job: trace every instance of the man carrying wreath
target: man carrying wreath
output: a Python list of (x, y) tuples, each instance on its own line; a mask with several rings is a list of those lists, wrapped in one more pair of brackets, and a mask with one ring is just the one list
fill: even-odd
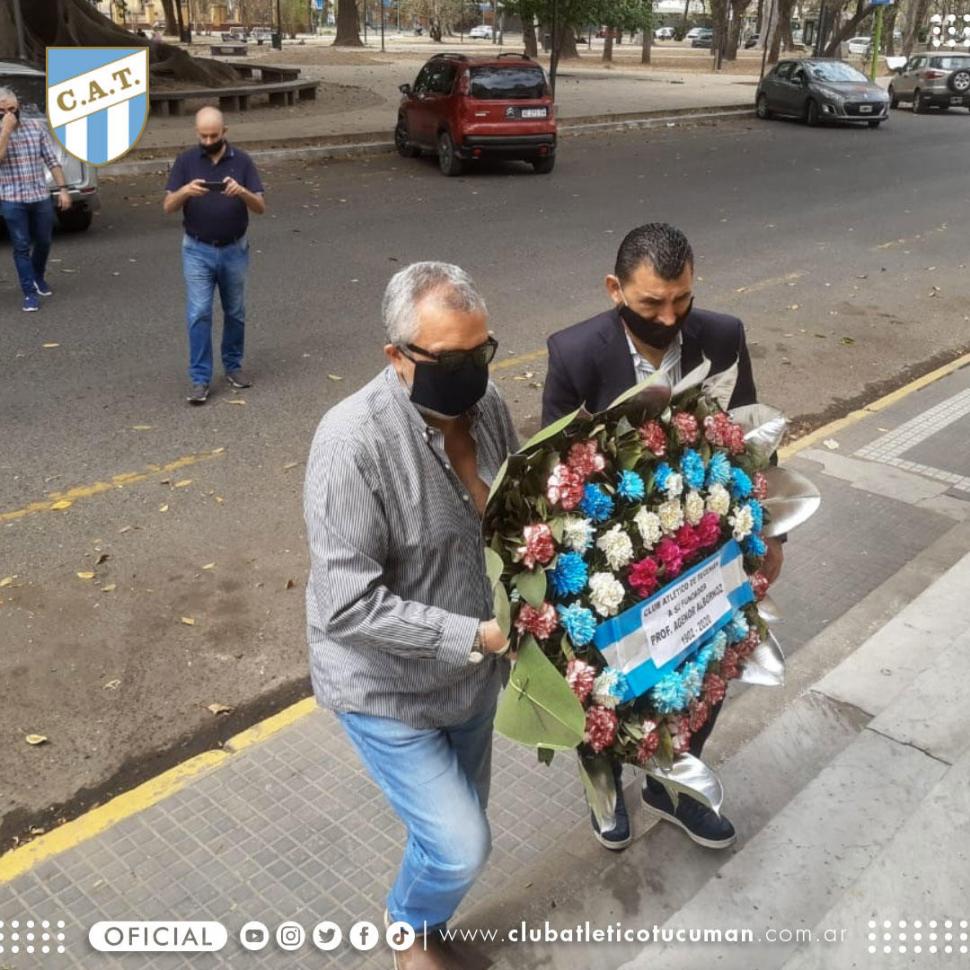
[[(605, 286), (614, 308), (552, 335), (548, 341), (549, 366), (543, 393), (543, 427), (582, 406), (593, 413), (606, 409), (620, 394), (660, 371), (673, 386), (707, 358), (713, 375), (737, 365), (737, 381), (728, 407), (733, 408), (756, 403), (756, 391), (742, 322), (738, 318), (694, 307), (694, 253), (683, 231), (665, 223), (650, 223), (631, 230), (619, 246), (613, 273), (606, 276)], [(681, 795), (676, 805), (662, 783), (648, 776), (641, 793), (649, 812), (682, 828), (695, 843), (711, 848), (728, 848), (737, 835), (730, 821), (689, 796)], [(615, 826), (603, 832), (591, 813), (594, 836), (608, 849), (620, 851), (631, 843), (631, 831), (621, 783), (621, 764), (613, 765), (616, 796)], [(763, 572), (770, 583), (778, 577), (783, 559), (781, 540), (769, 538)], [(692, 736), (689, 752), (698, 758), (721, 708), (718, 702), (704, 727)]]
[(402, 865), (387, 900), (386, 923), (405, 923), (418, 934), (409, 949), (394, 954), (397, 970), (436, 970), (457, 965), (439, 934), (485, 865), (492, 844), (487, 817), (493, 723), (497, 697), (508, 671), (508, 640), (493, 617), (493, 598), (484, 563), (481, 522), (491, 483), (507, 455), (518, 447), (509, 412), (487, 371), (498, 344), (488, 331), (486, 306), (469, 275), (455, 265), (426, 262), (405, 267), (390, 280), (382, 302), (388, 366), (364, 387), (332, 408), (322, 419), (312, 443), (305, 485), (305, 512), (311, 564), (307, 593), (308, 634), (312, 683), (318, 703), (334, 711), (370, 774), (408, 830)]

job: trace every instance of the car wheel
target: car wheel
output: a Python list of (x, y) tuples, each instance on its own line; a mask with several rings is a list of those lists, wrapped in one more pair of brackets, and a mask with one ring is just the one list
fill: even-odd
[(767, 120), (772, 118), (772, 113), (768, 106), (767, 98), (765, 94), (760, 94), (757, 99), (756, 104), (756, 113), (759, 118), (763, 120)]
[(899, 100), (895, 93), (894, 89), (892, 85), (889, 86), (888, 92), (890, 99), (890, 107), (894, 109), (898, 108), (899, 104)]
[(535, 174), (548, 174), (552, 172), (555, 166), (555, 155), (540, 157), (532, 160), (531, 163)]
[(440, 133), (438, 141), (438, 156), (439, 168), (444, 175), (451, 177), (459, 175), (462, 170), (462, 161), (457, 157), (452, 139), (448, 131)]
[(395, 145), (400, 156), (407, 158), (413, 158), (420, 155), (420, 149), (409, 142), (406, 119), (402, 115), (398, 121), (394, 134)]
[(913, 112), (917, 114), (923, 114), (927, 112), (929, 108), (929, 103), (927, 99), (925, 99), (919, 89), (914, 92), (913, 101)]
[(810, 98), (807, 103), (805, 117), (806, 124), (813, 127), (818, 125), (820, 117), (819, 108), (817, 102)]
[(870, 129), (876, 129), (880, 126), (882, 119), (877, 120), (871, 120), (866, 123)]
[(964, 95), (970, 92), (970, 70), (962, 69), (951, 74), (947, 82), (949, 87), (955, 94)]
[(80, 209), (71, 209), (64, 212), (58, 210), (57, 217), (60, 227), (67, 231), (78, 232), (87, 230), (91, 225), (93, 214), (91, 210), (84, 208)]

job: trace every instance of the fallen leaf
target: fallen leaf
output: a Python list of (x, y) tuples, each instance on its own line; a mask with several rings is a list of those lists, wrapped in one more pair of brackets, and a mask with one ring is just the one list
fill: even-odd
[(233, 399), (226, 402), (231, 405), (237, 405), (241, 406), (246, 404), (246, 401), (244, 399), (240, 399), (236, 398), (238, 399)]
[(118, 530), (119, 534), (123, 534), (131, 530), (132, 526), (125, 526)]
[(159, 511), (160, 513), (164, 513), (168, 511), (170, 507), (166, 504), (164, 504), (159, 507)]
[(132, 430), (143, 431), (152, 430), (153, 426), (149, 425), (136, 425), (132, 426)]
[(92, 580), (95, 576), (95, 572), (77, 572), (76, 574), (79, 579), (86, 580)]
[(103, 689), (110, 690), (115, 690), (119, 687), (121, 683), (121, 679), (115, 679), (110, 681), (103, 685)]
[(196, 623), (195, 619), (191, 617), (182, 616), (180, 619), (182, 624), (192, 626), (194, 626)]
[(111, 557), (106, 553), (101, 553), (98, 557), (96, 561), (96, 565), (100, 565), (107, 561)]
[(219, 504), (223, 504), (224, 502), (224, 498), (220, 496), (215, 496), (215, 501)]
[(207, 709), (214, 715), (228, 715), (235, 709), (231, 706), (215, 703), (213, 704), (207, 705)]
[(101, 588), (101, 592), (112, 592), (116, 590), (117, 586), (116, 584), (109, 584)]
[(215, 568), (215, 562), (211, 562), (206, 564), (201, 567), (204, 570), (211, 570)]
[(41, 745), (47, 743), (48, 739), (46, 736), (37, 734), (28, 734), (25, 738), (26, 743), (33, 746)]
[(328, 377), (331, 381), (338, 382), (342, 381), (344, 377), (334, 374), (327, 374)]
[(850, 337), (842, 337), (840, 343), (847, 346), (855, 345), (855, 339)]
[(58, 348), (61, 344), (54, 342), (49, 342), (42, 345), (44, 349), (51, 349)]
[(288, 590), (293, 589), (296, 585), (295, 581), (291, 579), (287, 579), (285, 586), (285, 589)]
[(215, 449), (211, 452), (214, 455), (223, 453), (226, 449), (224, 447), (220, 447)]
[(174, 486), (176, 488), (183, 488), (188, 486), (192, 483), (192, 479), (187, 479), (176, 482)]
[(8, 576), (0, 580), (0, 588), (5, 588), (11, 585), (16, 577), (17, 576)]
[(301, 463), (298, 462), (288, 462), (283, 467), (284, 470), (288, 470), (292, 469), (296, 467)]
[(823, 441), (824, 446), (830, 450), (838, 450), (840, 446), (838, 441), (831, 439), (827, 439)]

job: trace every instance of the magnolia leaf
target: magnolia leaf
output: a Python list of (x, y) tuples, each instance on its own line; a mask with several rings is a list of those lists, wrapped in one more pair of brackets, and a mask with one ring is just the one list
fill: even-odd
[(655, 416), (661, 413), (667, 406), (671, 398), (671, 386), (668, 379), (664, 373), (658, 371), (654, 373), (644, 381), (627, 390), (619, 396), (608, 406), (607, 411), (611, 410), (622, 404), (633, 404), (643, 407), (649, 415)]
[(553, 422), (539, 431), (526, 442), (519, 450), (519, 454), (530, 450), (561, 433), (578, 417), (583, 409), (579, 408)]
[(763, 531), (765, 538), (786, 534), (809, 519), (820, 508), (821, 496), (817, 487), (805, 476), (791, 469), (774, 466), (765, 469), (763, 473), (767, 481), (768, 496), (762, 503), (769, 519)]
[(548, 524), (551, 532), (557, 544), (561, 544), (563, 540), (565, 521), (564, 517), (558, 517), (551, 520)]
[(675, 385), (672, 391), (672, 397), (677, 397), (689, 391), (702, 386), (710, 371), (711, 366), (711, 362), (706, 356), (702, 358), (702, 363), (687, 374)]
[(547, 765), (551, 765), (555, 753), (554, 749), (538, 746), (537, 751), (538, 761), (543, 764)]
[(785, 659), (779, 643), (773, 634), (769, 633), (768, 639), (762, 641), (748, 657), (745, 662), (738, 679), (742, 683), (764, 686), (780, 686), (784, 685), (785, 665)]
[(722, 409), (727, 410), (735, 389), (738, 377), (738, 363), (736, 360), (730, 367), (723, 371), (708, 377), (702, 384), (703, 391), (708, 397), (717, 402)]
[(494, 498), (500, 490), (508, 471), (509, 462), (508, 457), (502, 464), (498, 470), (492, 483), (486, 503), (486, 509), (489, 509)]
[(676, 757), (669, 768), (662, 767), (653, 760), (645, 766), (646, 773), (661, 782), (669, 792), (676, 806), (678, 794), (685, 794), (707, 806), (719, 816), (723, 797), (723, 787), (717, 775), (706, 765), (696, 757), (685, 753)]
[(493, 594), (493, 603), (495, 618), (504, 636), (507, 638), (511, 635), (511, 609), (508, 594), (504, 586), (500, 582), (494, 587)]
[(519, 573), (514, 578), (513, 582), (524, 600), (531, 606), (537, 609), (543, 606), (547, 590), (547, 580), (545, 571), (541, 567), (532, 571)]
[(600, 756), (579, 755), (579, 770), (588, 802), (601, 832), (609, 831), (616, 826), (616, 789), (612, 761), (608, 756)]
[(765, 624), (770, 625), (780, 622), (783, 618), (780, 610), (771, 596), (765, 595), (757, 604), (758, 613)]
[(484, 556), (486, 564), (486, 573), (493, 589), (499, 584), (504, 568), (504, 563), (501, 556), (491, 548), (486, 547), (484, 551)]
[(764, 404), (753, 404), (732, 409), (729, 413), (730, 417), (745, 430), (745, 443), (757, 454), (766, 460), (777, 450), (784, 438), (788, 425), (786, 417), (780, 410)]
[(524, 636), (520, 642), (517, 655), (495, 717), (495, 730), (509, 739), (526, 745), (557, 750), (572, 750), (583, 740), (585, 728), (585, 715), (582, 705), (561, 674), (541, 650), (532, 636)]

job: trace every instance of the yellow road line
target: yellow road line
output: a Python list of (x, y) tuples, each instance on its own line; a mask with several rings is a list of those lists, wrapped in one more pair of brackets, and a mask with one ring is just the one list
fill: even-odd
[(493, 371), (510, 369), (543, 359), (547, 356), (547, 351), (543, 349), (527, 353), (510, 357), (493, 364), (491, 368)]
[(159, 475), (173, 472), (185, 467), (221, 456), (224, 452), (223, 447), (210, 452), (205, 452), (182, 457), (164, 465), (150, 465), (138, 472), (132, 472), (115, 475), (109, 480), (75, 487), (64, 492), (50, 492), (47, 499), (31, 503), (23, 508), (0, 513), (0, 524), (15, 521), (30, 515), (42, 512), (66, 510), (79, 500), (91, 497), (151, 479)]
[[(45, 859), (68, 850), (104, 831), (117, 822), (143, 811), (178, 791), (195, 778), (214, 770), (241, 752), (265, 741), (283, 729), (297, 722), (315, 709), (315, 700), (311, 697), (298, 702), (229, 739), (223, 749), (203, 753), (72, 821), (3, 856), (0, 860), (0, 886), (23, 874)], [(780, 450), (781, 457), (790, 457), (820, 440), (833, 435), (868, 416), (880, 412), (914, 392), (970, 364), (970, 354), (966, 354), (886, 395), (841, 419), (831, 422)]]

